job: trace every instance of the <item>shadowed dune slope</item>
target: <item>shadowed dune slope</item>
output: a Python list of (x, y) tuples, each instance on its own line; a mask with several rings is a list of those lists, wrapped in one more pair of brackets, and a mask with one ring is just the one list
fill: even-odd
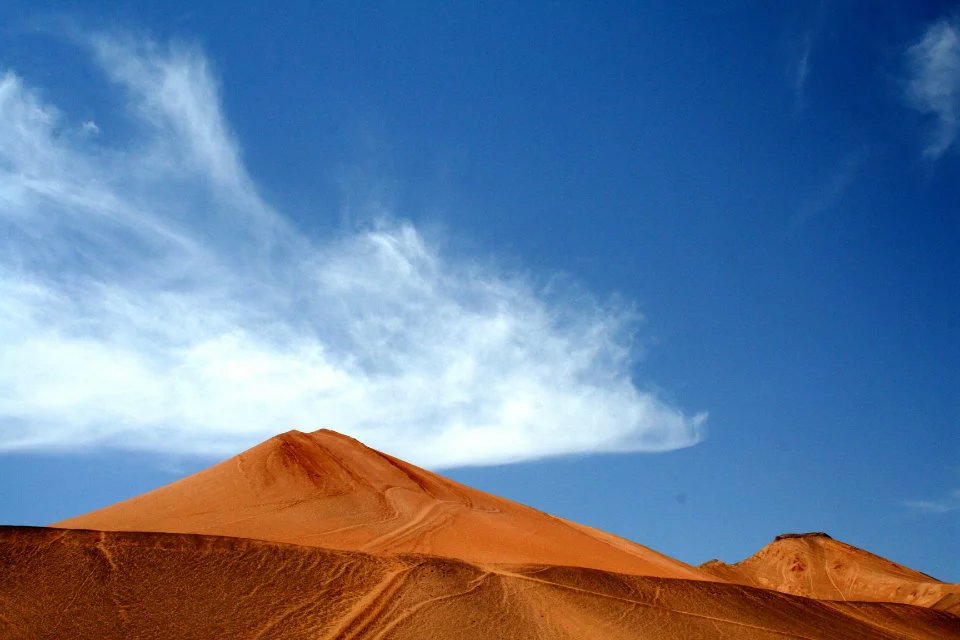
[(733, 565), (714, 560), (701, 565), (701, 569), (723, 580), (820, 599), (894, 602), (934, 607), (960, 614), (960, 585), (944, 583), (936, 579), (820, 533), (784, 534), (749, 558)]
[(168, 638), (317, 639), (385, 638), (532, 639), (772, 639), (796, 638), (832, 640), (960, 638), (960, 618), (944, 611), (896, 604), (825, 602), (734, 584), (625, 575), (583, 568), (480, 565), (444, 558), (411, 554), (382, 556), (224, 537), (177, 534), (109, 532), (0, 526), (0, 636), (6, 639), (101, 638), (164, 639)]
[(643, 575), (692, 579), (717, 580), (696, 568), (619, 537), (542, 513), (529, 507), (470, 488), (377, 451), (336, 432), (324, 430), (309, 434), (293, 431), (275, 437), (220, 464), (141, 496), (53, 525), (57, 527), (119, 531), (147, 531), (223, 535), (295, 544), (384, 554), (419, 553), (452, 557), (473, 562), (573, 565)]

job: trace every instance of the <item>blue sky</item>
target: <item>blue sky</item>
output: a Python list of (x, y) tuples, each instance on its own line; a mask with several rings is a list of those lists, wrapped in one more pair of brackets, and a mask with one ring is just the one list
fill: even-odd
[(40, 525), (147, 490), (288, 428), (335, 428), (471, 484), (629, 537), (688, 562), (741, 559), (783, 531), (820, 530), (947, 580), (960, 581), (954, 541), (960, 536), (960, 284), (960, 5), (728, 3), (680, 8), (671, 3), (429, 4), (300, 4), (238, 9), (231, 3), (48, 4), (13, 1), (0, 8), (0, 338), (0, 522)]

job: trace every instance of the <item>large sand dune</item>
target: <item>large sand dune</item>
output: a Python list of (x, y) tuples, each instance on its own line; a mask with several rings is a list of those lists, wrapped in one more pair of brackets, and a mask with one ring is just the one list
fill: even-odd
[(960, 585), (944, 583), (932, 577), (817, 532), (805, 534), (783, 534), (749, 558), (733, 565), (714, 560), (702, 565), (702, 569), (723, 580), (820, 599), (896, 602), (934, 607), (960, 613)]
[(481, 562), (571, 565), (653, 576), (716, 580), (696, 568), (619, 537), (542, 513), (529, 507), (470, 488), (377, 451), (353, 439), (331, 431), (323, 430), (309, 434), (293, 431), (275, 437), (218, 465), (144, 495), (59, 523), (53, 526), (114, 531), (148, 531), (221, 535), (374, 553), (421, 553)]
[(46, 528), (0, 527), (0, 638), (73, 638), (404, 639), (691, 639), (960, 639), (960, 616), (954, 614), (957, 588), (823, 536), (786, 536), (737, 566), (713, 561), (700, 570), (629, 541), (464, 486), (326, 430), (309, 434), (293, 431), (271, 439), (231, 459), (152, 492)]
[(11, 640), (130, 638), (144, 639), (193, 638), (346, 640), (360, 638), (489, 640), (495, 638), (554, 640), (625, 639), (770, 639), (846, 640), (939, 639), (960, 637), (960, 618), (946, 612), (906, 605), (829, 603), (735, 584), (635, 576), (581, 568), (489, 565), (414, 554), (384, 556), (222, 537), (181, 534), (101, 532), (0, 526), (0, 637)]

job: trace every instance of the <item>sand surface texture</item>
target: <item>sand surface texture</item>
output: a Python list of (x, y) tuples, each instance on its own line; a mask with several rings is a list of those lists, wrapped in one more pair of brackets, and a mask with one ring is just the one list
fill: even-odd
[(0, 637), (7, 639), (87, 638), (186, 639), (198, 638), (334, 640), (360, 638), (489, 640), (493, 638), (540, 639), (834, 639), (839, 640), (960, 638), (960, 618), (944, 611), (898, 604), (825, 602), (735, 584), (636, 576), (582, 568), (488, 565), (414, 554), (384, 556), (223, 537), (180, 534), (78, 531), (48, 528), (0, 527)]
[(474, 562), (574, 565), (641, 575), (708, 580), (716, 579), (696, 568), (619, 537), (546, 514), (526, 506), (470, 488), (370, 448), (353, 439), (329, 430), (307, 434), (295, 430), (275, 437), (224, 462), (179, 481), (134, 498), (54, 525), (58, 527), (115, 531), (146, 531), (221, 535), (382, 554), (415, 553), (446, 556)]
[(944, 583), (932, 577), (837, 540), (823, 533), (781, 535), (754, 555), (736, 564), (727, 564), (715, 559), (702, 565), (702, 569), (723, 580), (820, 599), (895, 602), (934, 607), (960, 614), (960, 585)]

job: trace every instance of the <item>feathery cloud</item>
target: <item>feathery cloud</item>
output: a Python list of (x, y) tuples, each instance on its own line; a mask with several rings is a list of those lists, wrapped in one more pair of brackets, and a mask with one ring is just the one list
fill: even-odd
[(936, 121), (936, 126), (923, 154), (934, 159), (939, 157), (954, 145), (960, 128), (960, 29), (955, 22), (942, 19), (929, 26), (920, 40), (906, 49), (907, 68), (910, 76), (906, 86), (906, 97), (910, 105), (921, 113), (932, 116)]
[(903, 506), (926, 513), (935, 514), (943, 514), (955, 511), (960, 510), (960, 489), (954, 489), (945, 496), (939, 499), (931, 500), (920, 500), (904, 501)]
[(793, 86), (795, 98), (799, 103), (803, 101), (806, 85), (808, 79), (810, 74), (810, 63), (813, 47), (813, 32), (807, 32), (803, 38), (802, 45), (793, 70)]
[(666, 450), (693, 445), (701, 438), (705, 414), (688, 415), (632, 382), (636, 354), (631, 341), (638, 317), (631, 309), (533, 283), (532, 278), (449, 253), (406, 221), (385, 217), (358, 231), (323, 239), (308, 237), (260, 197), (220, 107), (218, 88), (205, 56), (197, 48), (98, 35), (88, 39), (89, 48), (137, 125), (123, 146), (110, 146), (85, 123), (71, 129), (68, 115), (47, 103), (13, 71), (0, 78), (0, 451), (108, 445), (142, 449), (223, 455), (286, 429), (335, 428), (414, 461), (436, 467), (509, 462), (570, 453)]
[(814, 218), (838, 206), (861, 172), (864, 164), (869, 159), (869, 149), (865, 146), (861, 146), (846, 154), (828, 179), (819, 189), (813, 197), (802, 204), (793, 215), (790, 222), (792, 227), (796, 228), (801, 227)]

